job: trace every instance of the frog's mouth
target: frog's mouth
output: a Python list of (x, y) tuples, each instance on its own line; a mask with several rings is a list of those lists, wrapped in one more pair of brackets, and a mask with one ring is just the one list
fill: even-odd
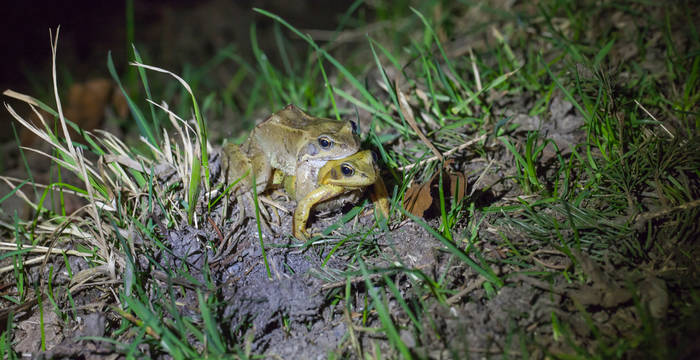
[[(308, 143), (305, 152), (299, 155), (298, 161), (301, 161), (303, 157), (307, 157), (309, 162), (315, 165), (323, 165), (327, 161), (332, 160), (336, 160), (344, 158), (352, 155), (355, 153), (346, 153), (341, 152), (335, 155), (329, 155), (323, 156), (323, 153), (328, 151), (332, 145), (327, 149), (320, 150), (317, 145), (313, 143)], [(341, 145), (335, 144), (336, 147), (340, 146), (340, 148), (344, 150), (348, 148), (346, 145)], [(308, 157), (315, 157), (309, 159)]]

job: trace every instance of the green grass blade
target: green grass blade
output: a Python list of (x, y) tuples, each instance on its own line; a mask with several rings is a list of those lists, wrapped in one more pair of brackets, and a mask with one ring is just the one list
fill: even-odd
[(599, 67), (601, 63), (605, 58), (615, 43), (616, 39), (612, 38), (596, 55), (594, 58), (593, 63), (593, 67), (595, 68)]
[(215, 354), (219, 356), (225, 353), (226, 349), (224, 345), (220, 336), (220, 331), (216, 328), (216, 323), (208, 306), (207, 302), (201, 292), (202, 291), (197, 290), (197, 296), (198, 300), (203, 323), (204, 323), (207, 334), (207, 343), (210, 349), (213, 347)]
[(399, 209), (403, 214), (411, 219), (427, 231), (437, 239), (454, 255), (466, 263), (470, 267), (485, 278), (487, 280), (499, 287), (503, 287), (503, 281), (489, 268), (484, 268), (480, 266), (459, 248), (452, 242), (447, 239), (431, 227), (421, 219), (407, 211), (403, 207), (399, 207)]
[(279, 16), (262, 9), (254, 8), (254, 11), (271, 18), (283, 25), (293, 32), (319, 52), (345, 76), (345, 77), (362, 95), (371, 105), (375, 109), (379, 109), (383, 112), (387, 112), (385, 106), (372, 95), (369, 92), (349, 70), (339, 62), (325, 50), (318, 46), (309, 35), (305, 35)]
[[(272, 279), (272, 276), (268, 261), (266, 254), (265, 244), (264, 243), (261, 223), (260, 208), (259, 209), (258, 195), (254, 185), (253, 189), (251, 191), (253, 195), (254, 206), (255, 208), (256, 223), (261, 250), (268, 279)], [(253, 171), (251, 174), (252, 178), (252, 184), (257, 184), (255, 174)], [(239, 206), (243, 206), (242, 204)]]
[(125, 98), (126, 99), (132, 114), (141, 132), (153, 146), (158, 147), (158, 143), (149, 124), (147, 123), (143, 114), (136, 104), (127, 93), (120, 80), (114, 65), (111, 55), (111, 50), (108, 55), (107, 67), (113, 79), (117, 84)]
[(27, 179), (23, 181), (23, 182), (16, 186), (8, 193), (1, 198), (0, 199), (0, 204), (1, 204), (6, 200), (17, 192), (22, 186), (28, 182), (29, 182), (30, 179)]
[[(161, 129), (160, 120), (155, 110), (155, 106), (152, 102), (148, 102), (151, 114), (151, 119), (153, 126), (154, 132), (154, 136), (156, 139), (160, 140), (160, 133), (157, 129)], [(137, 70), (148, 99), (153, 99), (151, 92), (150, 87), (148, 80), (146, 71), (140, 67), (136, 67)], [(134, 60), (139, 63), (143, 63), (142, 59), (139, 53), (134, 45), (132, 45)], [(159, 150), (160, 141), (154, 146)]]
[(373, 301), (374, 306), (388, 338), (391, 343), (397, 348), (404, 359), (412, 359), (411, 353), (401, 339), (392, 319), (388, 309), (384, 303), (381, 295), (370, 279), (369, 273), (363, 261), (360, 260), (360, 265), (363, 277), (369, 293)]

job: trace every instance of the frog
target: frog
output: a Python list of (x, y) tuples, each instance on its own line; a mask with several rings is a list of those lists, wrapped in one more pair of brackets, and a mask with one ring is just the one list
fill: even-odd
[[(229, 143), (222, 148), (223, 162), (227, 183), (238, 182), (232, 192), (240, 201), (243, 194), (250, 194), (251, 190), (260, 194), (280, 183), (285, 176), (294, 176), (297, 172), (297, 164), (304, 164), (309, 167), (320, 168), (329, 160), (344, 158), (357, 152), (361, 146), (355, 123), (348, 120), (344, 121), (315, 117), (310, 115), (294, 105), (290, 104), (270, 116), (254, 128), (246, 141), (240, 145)], [(245, 215), (245, 206), (241, 206), (242, 213), (237, 222), (240, 223)]]
[[(291, 103), (283, 109), (273, 114), (255, 127), (245, 142), (239, 146), (232, 144), (224, 145), (223, 154), (228, 167), (226, 174), (228, 182), (233, 182), (247, 174), (239, 187), (243, 191), (255, 188), (257, 193), (261, 193), (270, 186), (276, 169), (285, 176), (294, 176), (298, 163), (304, 162), (317, 167), (322, 166), (326, 161), (347, 157), (357, 152), (361, 146), (355, 122), (349, 121), (342, 121), (311, 116)], [(251, 181), (255, 177), (255, 184)]]
[(338, 208), (346, 203), (357, 201), (366, 187), (373, 186), (372, 199), (379, 214), (385, 218), (389, 218), (389, 205), (388, 194), (378, 168), (375, 154), (369, 150), (363, 150), (342, 159), (330, 160), (320, 167), (314, 161), (302, 161), (298, 165), (294, 176), (286, 176), (283, 181), (285, 190), (297, 203), (293, 217), (292, 234), (299, 239), (304, 240), (309, 238), (309, 234), (306, 229), (306, 224), (312, 208), (319, 210)]

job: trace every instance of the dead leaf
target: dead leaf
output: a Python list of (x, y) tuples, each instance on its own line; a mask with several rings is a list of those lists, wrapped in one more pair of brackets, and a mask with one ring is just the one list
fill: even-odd
[(451, 172), (448, 177), (449, 181), (450, 189), (450, 199), (452, 199), (457, 203), (462, 201), (466, 195), (467, 183), (466, 176), (462, 173), (457, 173)]
[(404, 204), (404, 208), (414, 215), (420, 217), (424, 217), (426, 211), (431, 208), (433, 202), (433, 198), (430, 190), (433, 178), (435, 178), (435, 174), (429, 181), (423, 184), (414, 183), (406, 190)]
[[(420, 217), (426, 218), (431, 216), (431, 209), (433, 213), (439, 213), (439, 172), (436, 172), (428, 181), (422, 184), (415, 183), (406, 190), (404, 204), (404, 208), (414, 215)], [(443, 173), (443, 189), (450, 189), (444, 193), (446, 203), (454, 206), (463, 200), (466, 196), (467, 182), (466, 176), (462, 173), (453, 172), (442, 169)]]
[(425, 91), (422, 90), (418, 88), (416, 90), (416, 95), (422, 100), (424, 109), (425, 111), (429, 111), (430, 109), (430, 101)]

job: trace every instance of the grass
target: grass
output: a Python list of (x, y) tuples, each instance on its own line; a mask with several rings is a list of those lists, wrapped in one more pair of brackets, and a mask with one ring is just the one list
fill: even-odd
[[(113, 345), (115, 351), (129, 357), (166, 354), (177, 359), (208, 357), (254, 358), (254, 319), (237, 318), (227, 312), (225, 289), (210, 261), (226, 253), (226, 236), (245, 238), (245, 234), (215, 235), (215, 230), (226, 229), (225, 205), (229, 190), (212, 181), (207, 115), (224, 106), (249, 121), (260, 108), (269, 112), (291, 102), (319, 116), (365, 118), (364, 145), (378, 149), (392, 197), (392, 217), (387, 224), (366, 228), (354, 225), (366, 204), (358, 204), (308, 243), (271, 244), (263, 241), (256, 208), (260, 248), (267, 278), (278, 276), (272, 253), (300, 250), (319, 265), (310, 272), (328, 286), (324, 295), (348, 330), (329, 357), (385, 358), (424, 358), (446, 353), (456, 357), (489, 354), (513, 357), (592, 358), (628, 358), (645, 354), (661, 358), (680, 356), (683, 350), (671, 345), (682, 341), (698, 310), (696, 275), (700, 165), (699, 110), (700, 38), (686, 6), (617, 2), (594, 4), (550, 0), (505, 11), (475, 4), (428, 1), (415, 8), (379, 4), (373, 9), (377, 22), (390, 21), (397, 31), (368, 34), (351, 56), (340, 57), (334, 42), (320, 43), (283, 18), (263, 9), (254, 10), (272, 21), (281, 65), (274, 64), (259, 44), (255, 26), (251, 30), (252, 64), (226, 47), (210, 63), (229, 61), (239, 66), (236, 75), (220, 93), (197, 94), (204, 69), (182, 76), (144, 63), (134, 48), (134, 67), (149, 102), (128, 97), (131, 113), (143, 137), (139, 145), (128, 145), (107, 132), (83, 133), (71, 140), (66, 129), (73, 125), (61, 112), (34, 98), (11, 92), (7, 94), (59, 117), (59, 128), (28, 123), (7, 106), (19, 122), (53, 147), (49, 155), (60, 174), (34, 201), (26, 192), (28, 180), (3, 178), (14, 187), (8, 196), (19, 196), (33, 208), (33, 218), (4, 223), (0, 259), (13, 260), (2, 272), (15, 283), (1, 298), (11, 312), (0, 312), (7, 325), (0, 333), (0, 357), (17, 359), (12, 336), (18, 330), (13, 315), (30, 307), (40, 314), (41, 350), (45, 345), (46, 312), (56, 312), (64, 325), (74, 321), (78, 310), (73, 300), (83, 290), (107, 286), (111, 336), (88, 338)], [(401, 207), (409, 184), (426, 181), (447, 165), (442, 157), (456, 160), (451, 166), (469, 176), (472, 195), (461, 202), (450, 201), (440, 172), (435, 219), (422, 219)], [(479, 337), (469, 325), (478, 318), (466, 307), (503, 301), (504, 329), (486, 328), (497, 348), (461, 343), (456, 333)], [(391, 241), (407, 223), (414, 224), (440, 261), (431, 268), (412, 266), (409, 258), (423, 255), (417, 243), (406, 249)], [(527, 281), (545, 288), (539, 296), (552, 299), (552, 308), (538, 309), (539, 302), (521, 314), (506, 293), (525, 290)], [(607, 309), (601, 300), (588, 308), (576, 291), (594, 293), (600, 286), (612, 293), (623, 288), (634, 292), (634, 299)], [(649, 295), (639, 284), (648, 278), (664, 279), (668, 304), (663, 318), (651, 317)], [(81, 197), (87, 205), (77, 216), (43, 203), (55, 193)], [(638, 36), (629, 38), (612, 23), (592, 24), (593, 19), (606, 19), (609, 11), (634, 24)], [(552, 124), (568, 116), (579, 122), (573, 142), (562, 147), (561, 129)], [(46, 264), (49, 254), (62, 254), (68, 275), (65, 280)], [(188, 98), (172, 109), (157, 102), (156, 90)], [(359, 1), (342, 18), (359, 29), (372, 25), (359, 18)], [(153, 85), (154, 72), (166, 73), (178, 80), (165, 89)], [(452, 37), (474, 41), (472, 48), (454, 57)], [(191, 243), (173, 241), (174, 234), (191, 233), (201, 252), (187, 253)], [(597, 318), (602, 306), (611, 322), (627, 330), (617, 334)], [(507, 110), (541, 121), (534, 131)], [(554, 119), (555, 100), (569, 102), (570, 110)], [(291, 314), (281, 314), (288, 337), (297, 321)], [(471, 26), (460, 28), (470, 9), (480, 14)], [(303, 54), (288, 44), (299, 38), (309, 49)], [(632, 322), (615, 317), (626, 310), (639, 316)], [(83, 259), (87, 267), (70, 269), (75, 258)], [(42, 261), (48, 276), (31, 273)], [(110, 59), (109, 68), (116, 82), (120, 77)], [(62, 179), (70, 174), (80, 180), (73, 185)], [(54, 69), (54, 92), (59, 102), (57, 75)], [(662, 54), (662, 58), (645, 57), (648, 52)], [(491, 40), (478, 46), (480, 36)], [(167, 132), (158, 130), (168, 120)]]

